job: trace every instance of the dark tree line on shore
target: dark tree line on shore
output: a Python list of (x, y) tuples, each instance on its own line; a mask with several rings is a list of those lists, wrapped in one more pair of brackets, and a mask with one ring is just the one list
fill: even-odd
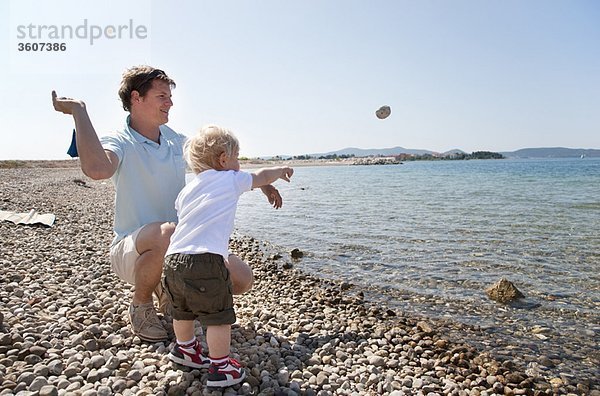
[[(394, 157), (398, 160), (403, 161), (428, 160), (460, 160), (483, 159), (504, 159), (505, 157), (499, 153), (487, 151), (475, 151), (470, 154), (466, 153), (454, 153), (445, 155), (423, 154), (418, 155), (402, 153), (397, 155), (387, 156), (380, 155), (374, 157)], [(333, 154), (321, 156), (301, 155), (291, 157), (290, 159), (297, 160), (305, 160), (318, 159), (333, 160), (353, 158), (357, 157), (353, 154), (345, 154), (341, 155)]]
[(453, 155), (451, 159), (503, 159), (505, 158), (502, 154), (494, 152), (484, 151), (475, 151), (470, 154), (464, 153), (457, 153)]

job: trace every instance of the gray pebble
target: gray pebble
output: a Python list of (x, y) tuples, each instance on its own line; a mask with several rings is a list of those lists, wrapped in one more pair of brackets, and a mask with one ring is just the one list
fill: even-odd
[(119, 378), (114, 382), (112, 386), (112, 390), (117, 393), (121, 393), (122, 391), (126, 389), (127, 385), (126, 380), (121, 378)]
[(41, 376), (46, 377), (48, 376), (50, 372), (48, 366), (41, 364), (36, 364), (33, 369), (33, 373), (37, 376)]
[(138, 382), (142, 379), (142, 375), (140, 371), (138, 370), (132, 370), (127, 374), (127, 378), (136, 382)]
[(39, 376), (41, 377), (36, 377), (31, 383), (29, 386), (29, 390), (32, 391), (37, 391), (41, 390), (41, 388), (49, 384), (48, 383), (47, 378)]
[(36, 375), (31, 372), (23, 372), (17, 379), (16, 383), (24, 383), (28, 386), (31, 384), (36, 377)]
[(375, 355), (371, 355), (373, 356), (369, 356), (368, 359), (369, 364), (373, 365), (377, 367), (381, 367), (385, 365), (385, 360), (383, 357)]
[(28, 354), (24, 359), (25, 362), (30, 365), (34, 365), (42, 361), (42, 357), (38, 356), (40, 355), (32, 354)]
[(62, 374), (69, 378), (73, 377), (78, 374), (79, 370), (78, 368), (74, 367), (67, 367), (63, 372)]
[(316, 376), (316, 384), (319, 386), (321, 386), (328, 383), (329, 380), (328, 375), (326, 372), (320, 371)]
[(50, 385), (46, 385), (42, 387), (41, 388), (39, 392), (39, 396), (58, 396), (58, 390), (56, 386)]
[(87, 339), (89, 340), (85, 340), (83, 343), (84, 346), (87, 351), (95, 351), (99, 348), (95, 339)]
[(105, 364), (106, 362), (103, 356), (95, 355), (96, 356), (92, 356), (90, 360), (91, 367), (95, 368), (99, 368)]
[(56, 387), (60, 390), (65, 389), (72, 383), (66, 379), (59, 379), (56, 385)]
[(99, 386), (97, 390), (97, 395), (100, 396), (109, 396), (113, 395), (113, 392), (111, 388), (107, 386)]
[(63, 364), (61, 360), (57, 359), (49, 362), (48, 365), (49, 373), (54, 375), (58, 375), (62, 374), (63, 370)]
[[(93, 383), (99, 381), (100, 377), (98, 370), (94, 369), (90, 369), (86, 376), (86, 381), (89, 383)], [(85, 375), (85, 371), (83, 369), (82, 371), (82, 375)]]
[(46, 353), (47, 349), (41, 346), (40, 346), (35, 345), (30, 348), (29, 347), (29, 352), (34, 355), (36, 355), (40, 357), (43, 357)]
[(423, 386), (423, 379), (419, 378), (415, 378), (412, 382), (412, 388), (415, 389), (421, 389)]

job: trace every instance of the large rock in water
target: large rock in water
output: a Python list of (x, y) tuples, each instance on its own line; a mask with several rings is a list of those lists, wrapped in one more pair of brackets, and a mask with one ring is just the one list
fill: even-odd
[(292, 258), (297, 259), (302, 258), (304, 254), (303, 252), (296, 248), (294, 248), (290, 253)]
[(497, 301), (501, 303), (508, 303), (517, 299), (525, 297), (516, 287), (513, 283), (504, 278), (503, 278), (486, 290), (488, 297), (493, 300)]

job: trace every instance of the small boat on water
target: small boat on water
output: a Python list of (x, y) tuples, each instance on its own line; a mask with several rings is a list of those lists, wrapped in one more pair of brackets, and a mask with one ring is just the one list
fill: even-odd
[(581, 154), (580, 158), (583, 159), (585, 158), (585, 154)]

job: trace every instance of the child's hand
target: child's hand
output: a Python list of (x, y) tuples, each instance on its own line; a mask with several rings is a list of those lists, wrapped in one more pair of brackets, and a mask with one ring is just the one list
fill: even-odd
[(269, 185), (261, 187), (262, 192), (265, 194), (270, 204), (276, 209), (278, 209), (282, 207), (282, 198), (279, 192), (276, 188), (271, 185)]
[(290, 178), (293, 174), (293, 169), (289, 167), (284, 167), (280, 170), (282, 170), (282, 173), (280, 177), (283, 180), (290, 182)]

